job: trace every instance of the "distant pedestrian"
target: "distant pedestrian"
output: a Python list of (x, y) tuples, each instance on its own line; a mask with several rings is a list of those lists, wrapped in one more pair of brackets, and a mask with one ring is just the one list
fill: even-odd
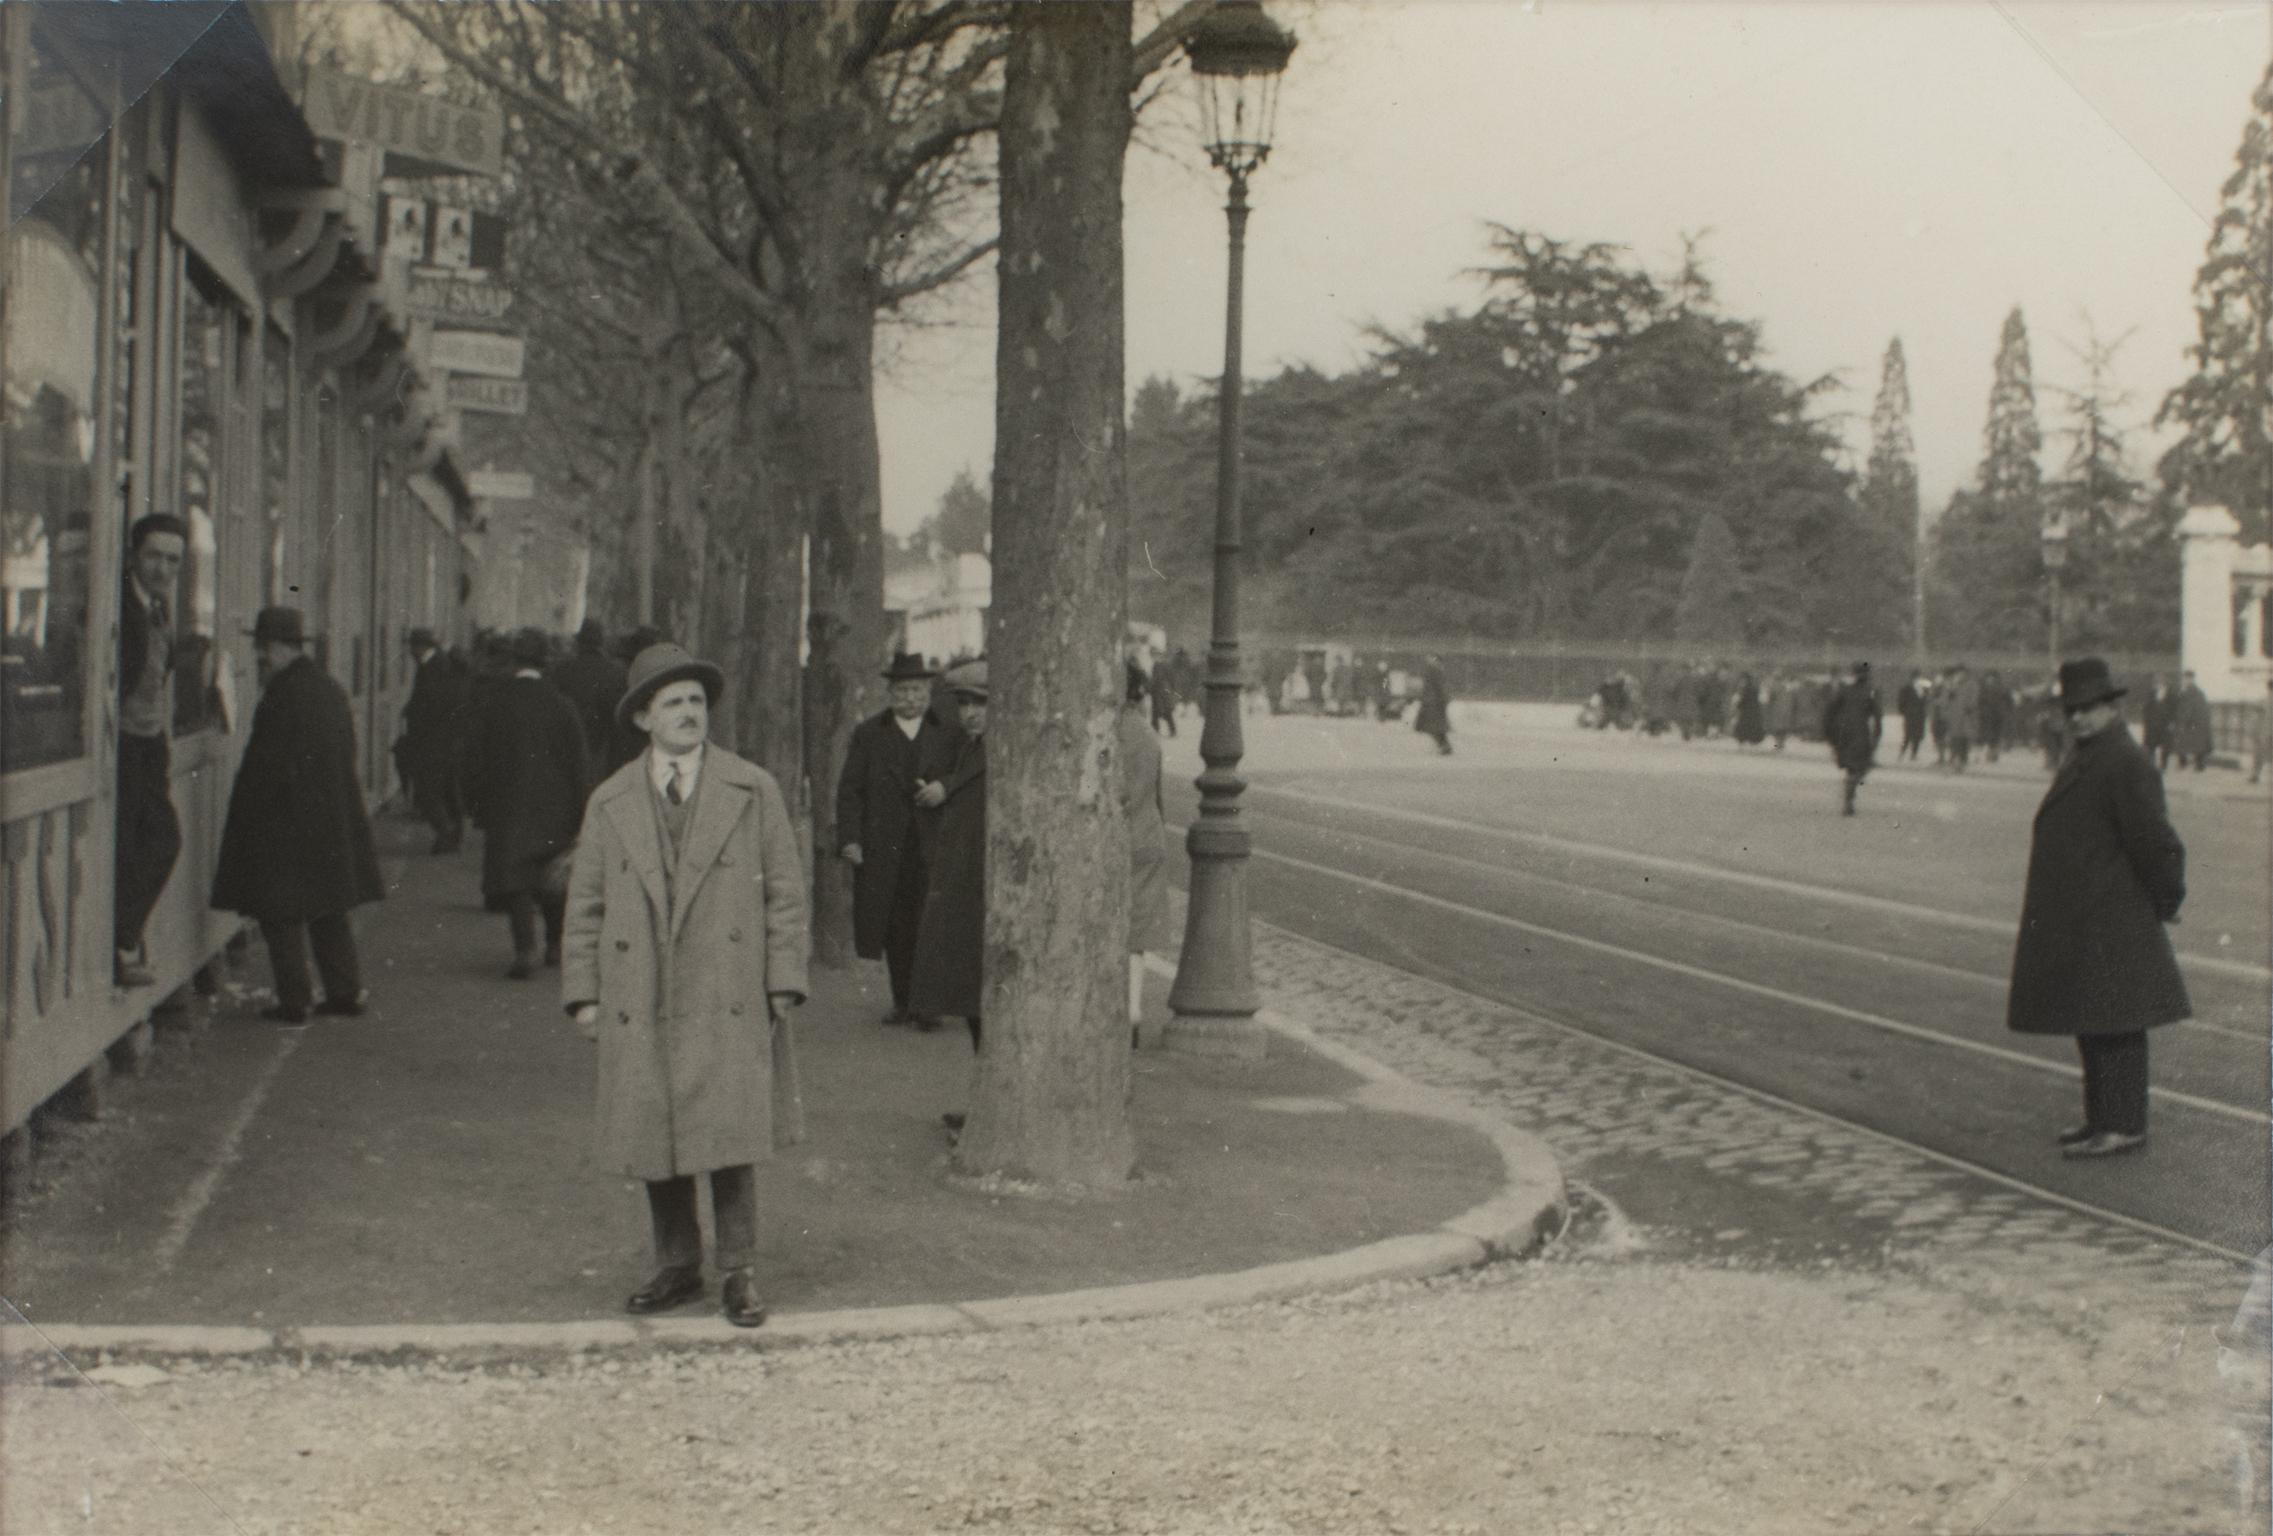
[(1868, 662), (1856, 662), (1848, 682), (1833, 695), (1823, 711), (1822, 732), (1844, 777), (1843, 816), (1855, 816), (1857, 791), (1873, 765), (1883, 728), (1882, 711), (1872, 683)]
[(1151, 669), (1148, 690), (1151, 699), (1150, 728), (1156, 730), (1164, 728), (1169, 737), (1177, 736), (1176, 712), (1179, 702), (1179, 680), (1177, 670), (1169, 658), (1163, 657), (1155, 661)]
[(2173, 702), (2171, 729), (2172, 748), (2182, 768), (2190, 766), (2198, 772), (2206, 768), (2214, 746), (2213, 726), (2210, 705), (2193, 672), (2186, 671)]
[(1954, 771), (1961, 773), (1969, 768), (1972, 748), (1980, 732), (1981, 700), (1980, 685), (1964, 664), (1958, 664), (1950, 670), (1945, 706), (1948, 762)]
[(1415, 720), (1415, 731), (1430, 737), (1435, 743), (1440, 755), (1451, 755), (1449, 708), (1451, 702), (1441, 662), (1437, 656), (1429, 655), (1423, 663), (1421, 697)]
[(547, 651), (542, 633), (532, 629), (519, 632), (511, 642), (512, 673), (471, 727), (465, 759), (467, 793), (484, 830), (482, 891), (486, 908), (508, 914), (513, 952), (508, 979), (529, 979), (539, 966), (538, 925), (541, 914), (543, 933), (542, 965), (560, 964), (566, 889), (553, 865), (576, 844), (590, 782), (585, 730), (574, 705), (542, 676)]
[(573, 653), (548, 670), (546, 678), (574, 708), (585, 739), (587, 757), (595, 777), (605, 777), (645, 747), (638, 733), (618, 723), (615, 708), (626, 687), (626, 665), (607, 653), (604, 626), (595, 618), (586, 618), (577, 631)]
[(151, 513), (136, 520), (129, 531), (129, 558), (120, 603), (114, 847), (114, 984), (124, 988), (156, 985), (144, 948), (144, 930), (177, 861), (182, 846), (181, 823), (171, 799), (170, 774), (177, 639), (172, 603), (187, 545), (187, 525), (169, 513)]
[(1788, 738), (1799, 732), (1801, 694), (1798, 680), (1779, 670), (1769, 680), (1765, 712), (1765, 725), (1776, 751), (1783, 751)]
[(1995, 669), (1982, 673), (1980, 688), (1980, 744), (1989, 762), (1995, 764), (2005, 749), (2011, 744), (2015, 706), (2013, 693)]
[(562, 1000), (580, 1032), (598, 1043), (595, 1158), (604, 1171), (645, 1180), (657, 1269), (624, 1305), (633, 1314), (663, 1312), (701, 1294), (703, 1248), (697, 1201), (699, 1176), (708, 1174), (724, 1317), (734, 1326), (757, 1327), (767, 1314), (755, 1277), (757, 1205), (754, 1165), (804, 1137), (791, 1016), (807, 994), (808, 903), (796, 831), (777, 783), (767, 772), (707, 740), (710, 707), (725, 683), (719, 668), (666, 642), (634, 658), (617, 714), (649, 739), (646, 751), (608, 776), (588, 801), (570, 878), (563, 949)]
[(1765, 713), (1758, 683), (1753, 674), (1747, 671), (1741, 677), (1737, 685), (1733, 710), (1733, 736), (1740, 747), (1759, 744), (1766, 738)]
[[(989, 694), (987, 662), (981, 657), (950, 666), (940, 681), (956, 705), (961, 733), (953, 759), (939, 776), (919, 782), (915, 802), (927, 818), (929, 873), (910, 993), (910, 1007), (916, 1014), (964, 1018), (975, 1054), (982, 1048), (983, 966), (985, 931), (986, 770), (985, 737)], [(943, 1116), (951, 1131), (960, 1132), (965, 1120), (961, 1111)]]
[(468, 679), (458, 659), (440, 647), (437, 635), (427, 627), (414, 627), (405, 639), (415, 667), (411, 692), (402, 714), (402, 734), (396, 749), (397, 768), (405, 781), (412, 806), (433, 831), (432, 854), (451, 854), (461, 846), (465, 816), (460, 775), (462, 733), (467, 722)]
[(916, 828), (915, 790), (920, 779), (941, 772), (952, 758), (960, 731), (932, 703), (933, 672), (919, 655), (898, 652), (882, 675), (888, 686), (889, 707), (854, 727), (838, 782), (835, 815), (839, 856), (854, 869), (854, 947), (860, 958), (885, 960), (891, 1003), (884, 1024), (936, 1023), (911, 1014), (909, 998), (927, 880), (927, 861)]
[(2142, 747), (2159, 772), (2166, 768), (2171, 755), (2173, 700), (2167, 677), (2157, 673), (2151, 680), (2146, 698), (2142, 702)]
[[(262, 1017), (292, 1026), (306, 1022), (310, 1011), (352, 1017), (364, 1012), (366, 1001), (349, 911), (382, 898), (383, 886), (361, 786), (352, 706), (345, 691), (308, 656), (303, 615), (293, 607), (262, 608), (252, 631), (264, 683), (230, 795), (210, 903), (214, 909), (244, 914), (258, 923), (271, 959), (277, 1001)], [(325, 996), (315, 1005), (308, 968), (311, 945)]]
[(1913, 669), (1897, 693), (1896, 706), (1903, 723), (1903, 737), (1896, 760), (1916, 760), (1925, 737), (1930, 687), (1921, 671)]
[(2268, 682), (2269, 696), (2256, 704), (2252, 733), (2252, 769), (2249, 783), (2258, 784), (2269, 759), (2273, 755), (2273, 682)]
[(2008, 1001), (2008, 1028), (2021, 1033), (2075, 1035), (2082, 1059), (2085, 1119), (2058, 1139), (2068, 1157), (2100, 1157), (2134, 1150), (2146, 1142), (2149, 1093), (2147, 1029), (2189, 1018), (2190, 1002), (2165, 925), (2176, 920), (2185, 895), (2185, 848), (2168, 819), (2161, 779), (2124, 724), (2115, 688), (2104, 660), (2089, 658), (2062, 664), (2058, 694), (2073, 745), (2037, 811)]
[(1167, 888), (1167, 849), (1161, 748), (1143, 719), (1145, 682), (1142, 672), (1132, 664), (1126, 670), (1126, 703), (1118, 721), (1123, 770), (1122, 797), (1130, 847), (1129, 1002), (1132, 1027), (1141, 1015), (1144, 956), (1148, 950), (1170, 948), (1176, 940), (1171, 930)]

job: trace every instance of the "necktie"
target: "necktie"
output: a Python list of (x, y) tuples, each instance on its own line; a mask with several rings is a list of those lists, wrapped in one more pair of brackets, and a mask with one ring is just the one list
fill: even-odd
[(165, 600), (161, 598), (152, 598), (149, 602), (149, 620), (153, 634), (164, 635), (170, 634), (169, 614)]
[(684, 797), (680, 787), (679, 769), (675, 763), (667, 767), (669, 775), (665, 789), (666, 799), (673, 805), (683, 804)]

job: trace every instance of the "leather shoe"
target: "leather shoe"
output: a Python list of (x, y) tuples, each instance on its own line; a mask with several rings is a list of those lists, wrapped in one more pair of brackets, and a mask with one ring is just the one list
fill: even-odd
[(759, 1293), (752, 1270), (735, 1268), (724, 1275), (722, 1286), (722, 1315), (735, 1327), (753, 1328), (762, 1325), (768, 1316), (766, 1305)]
[(2057, 1139), (2057, 1144), (2064, 1148), (2074, 1146), (2088, 1141), (2096, 1134), (2095, 1128), (2087, 1123), (2072, 1127), (2060, 1133)]
[(333, 998), (328, 996), (314, 1007), (317, 1014), (340, 1017), (361, 1017), (365, 1013), (369, 997), (368, 990), (361, 990), (346, 998)]
[(118, 987), (127, 989), (149, 987), (156, 985), (156, 978), (149, 968), (135, 960), (121, 957), (115, 961), (114, 984)]
[(645, 1315), (668, 1310), (700, 1295), (703, 1289), (700, 1267), (674, 1267), (660, 1269), (638, 1290), (631, 1294), (625, 1302), (625, 1311), (637, 1315)]
[(2086, 1140), (2064, 1147), (2063, 1156), (2069, 1158), (2099, 1158), (2130, 1152), (2143, 1147), (2148, 1139), (2145, 1133), (2126, 1133), (2110, 1131), (2098, 1131)]

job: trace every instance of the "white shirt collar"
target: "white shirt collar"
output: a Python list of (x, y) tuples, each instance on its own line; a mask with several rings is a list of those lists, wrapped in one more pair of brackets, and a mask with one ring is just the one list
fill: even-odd
[(676, 765), (682, 799), (691, 798), (694, 794), (702, 766), (706, 744), (700, 744), (690, 753), (676, 759), (651, 747), (647, 751), (648, 775), (653, 789), (659, 794), (663, 793), (672, 776), (672, 765)]
[(913, 719), (905, 719), (895, 713), (891, 717), (903, 736), (912, 741), (917, 737), (923, 724), (923, 716), (919, 715)]

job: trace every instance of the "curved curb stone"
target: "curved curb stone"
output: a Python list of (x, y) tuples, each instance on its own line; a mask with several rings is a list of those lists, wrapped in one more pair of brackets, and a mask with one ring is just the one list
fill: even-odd
[(175, 1356), (453, 1354), (498, 1351), (596, 1352), (650, 1345), (733, 1345), (762, 1348), (1002, 1329), (1204, 1310), (1436, 1275), (1534, 1253), (1561, 1228), (1568, 1200), (1559, 1166), (1546, 1143), (1440, 1091), (1425, 1087), (1273, 1010), (1264, 1009), (1258, 1021), (1364, 1079), (1352, 1099), (1363, 1107), (1429, 1117), (1470, 1127), (1494, 1143), (1506, 1174), (1500, 1193), (1428, 1231), (1391, 1238), (1337, 1253), (1222, 1273), (983, 1301), (776, 1314), (759, 1331), (737, 1329), (718, 1317), (549, 1323), (347, 1325), (268, 1329), (238, 1326), (42, 1325), (33, 1320), (0, 1324), (0, 1355), (18, 1357), (40, 1353)]

